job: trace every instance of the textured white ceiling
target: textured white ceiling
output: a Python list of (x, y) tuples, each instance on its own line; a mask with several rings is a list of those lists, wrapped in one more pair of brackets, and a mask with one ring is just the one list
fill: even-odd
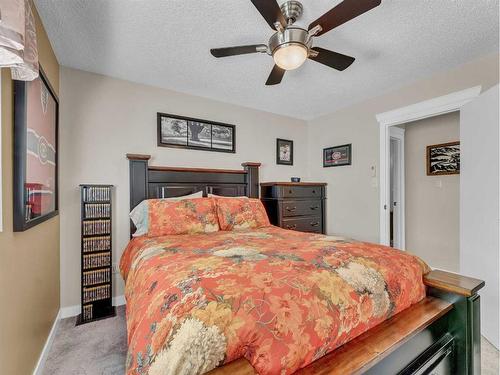
[[(60, 63), (66, 66), (146, 84), (152, 85), (303, 119), (310, 119), (403, 85), (424, 76), (462, 64), (476, 57), (498, 50), (499, 36), (499, 0), (383, 0), (382, 5), (316, 39), (315, 45), (356, 57), (354, 64), (344, 72), (336, 71), (313, 61), (308, 61), (299, 69), (286, 73), (281, 85), (266, 87), (264, 84), (273, 66), (272, 58), (264, 54), (257, 54), (215, 59), (209, 53), (210, 48), (245, 44), (266, 43), (272, 31), (249, 0), (34, 0)], [(340, 0), (303, 0), (304, 15), (297, 23), (305, 26), (338, 3)]]

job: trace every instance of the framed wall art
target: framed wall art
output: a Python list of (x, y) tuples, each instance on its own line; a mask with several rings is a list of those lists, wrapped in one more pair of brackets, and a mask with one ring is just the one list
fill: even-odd
[(453, 142), (431, 145), (427, 146), (426, 158), (427, 176), (459, 174), (460, 172), (460, 142), (458, 141)]
[(323, 167), (331, 167), (351, 165), (352, 161), (352, 144), (348, 144), (344, 145), (336, 146), (323, 149)]
[(293, 165), (293, 141), (291, 140), (279, 139), (278, 137), (276, 145), (276, 163), (283, 165)]
[(38, 78), (32, 81), (14, 81), (14, 155), (13, 210), (14, 216), (13, 221), (14, 231), (18, 232), (26, 230), (58, 214), (58, 99), (40, 66), (40, 74)]
[(163, 147), (169, 147), (211, 151), (235, 153), (235, 125), (221, 123), (199, 119), (180, 116), (162, 113), (157, 113), (157, 145)]

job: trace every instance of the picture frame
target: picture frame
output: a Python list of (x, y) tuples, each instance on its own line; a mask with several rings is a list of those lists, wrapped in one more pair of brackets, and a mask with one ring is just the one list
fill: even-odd
[(430, 176), (447, 175), (460, 174), (460, 141), (454, 141), (445, 143), (430, 145), (426, 147), (426, 167), (427, 175)]
[(323, 150), (323, 167), (334, 167), (352, 165), (352, 144), (345, 144), (343, 145), (336, 146), (325, 148)]
[(284, 139), (277, 138), (276, 143), (276, 163), (280, 165), (286, 165), (293, 166), (293, 141)]
[(13, 231), (18, 232), (24, 231), (58, 215), (58, 136), (59, 114), (59, 101), (43, 70), (40, 65), (38, 78), (32, 81), (14, 81), (14, 105), (13, 192)]
[(157, 112), (157, 145), (161, 147), (181, 148), (186, 149), (232, 153), (236, 153), (236, 129), (235, 125), (194, 118)]

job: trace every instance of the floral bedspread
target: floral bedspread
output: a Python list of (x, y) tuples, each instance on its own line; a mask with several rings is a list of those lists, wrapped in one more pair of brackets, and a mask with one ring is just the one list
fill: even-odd
[(429, 269), (420, 259), (407, 253), (375, 244), (353, 241), (336, 237), (290, 231), (271, 226), (242, 232), (218, 232), (203, 234), (156, 237), (140, 237), (132, 239), (122, 257), (120, 266), (126, 285), (128, 345), (127, 374), (197, 374), (242, 357), (246, 358), (260, 374), (289, 374), (331, 351), (393, 315), (421, 300), (426, 295), (421, 275)]

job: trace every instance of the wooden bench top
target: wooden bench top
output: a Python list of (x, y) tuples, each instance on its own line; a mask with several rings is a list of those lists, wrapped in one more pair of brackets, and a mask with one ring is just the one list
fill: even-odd
[(469, 297), (477, 293), (486, 283), (482, 280), (481, 280), (457, 274), (439, 270), (433, 270), (423, 276), (424, 284), (438, 289), (468, 297)]
[[(355, 373), (360, 373), (373, 366), (452, 309), (452, 303), (433, 297), (426, 297), (419, 303), (403, 311), (382, 323), (300, 370), (295, 374), (308, 375), (337, 374), (341, 375)], [(256, 373), (248, 361), (242, 358), (213, 370), (208, 374), (215, 375), (252, 375)]]

